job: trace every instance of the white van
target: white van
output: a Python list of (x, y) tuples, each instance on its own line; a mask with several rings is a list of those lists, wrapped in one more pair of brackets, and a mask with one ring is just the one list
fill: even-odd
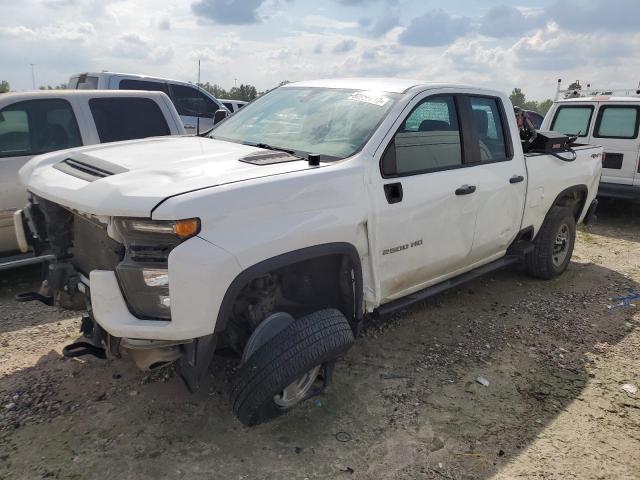
[[(598, 195), (604, 197), (640, 200), (640, 141), (639, 136), (640, 114), (640, 96), (634, 91), (617, 92), (612, 90), (598, 92), (589, 90), (584, 92), (575, 91), (568, 94), (574, 97), (556, 100), (544, 119), (541, 130), (551, 130), (570, 135), (577, 135), (580, 143), (601, 145), (604, 149), (602, 174)], [(615, 96), (618, 92), (626, 96)]]
[(205, 90), (191, 83), (157, 77), (152, 77), (134, 74), (107, 72), (98, 73), (86, 73), (71, 75), (67, 88), (74, 89), (128, 90), (161, 91), (168, 95), (173, 102), (181, 118), (187, 134), (194, 134), (208, 130), (213, 127), (215, 112), (220, 109), (234, 112), (224, 106), (222, 102)]

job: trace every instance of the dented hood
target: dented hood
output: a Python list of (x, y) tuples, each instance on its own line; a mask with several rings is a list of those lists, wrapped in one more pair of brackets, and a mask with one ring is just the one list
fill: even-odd
[[(166, 198), (201, 189), (268, 176), (307, 169), (307, 162), (282, 154), (244, 145), (199, 137), (160, 137), (151, 139), (97, 145), (40, 156), (35, 158), (20, 171), (21, 180), (33, 194), (80, 211), (96, 215), (149, 217), (154, 207)], [(245, 160), (257, 158), (259, 162), (249, 163)], [(281, 157), (265, 160), (261, 156)]]

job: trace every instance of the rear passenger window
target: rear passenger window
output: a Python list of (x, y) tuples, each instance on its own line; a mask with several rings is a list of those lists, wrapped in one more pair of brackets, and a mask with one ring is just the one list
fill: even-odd
[(214, 101), (200, 91), (194, 88), (182, 85), (172, 84), (171, 87), (172, 94), (171, 98), (180, 116), (195, 116), (203, 118), (212, 118), (219, 107)]
[(638, 108), (631, 106), (606, 106), (599, 110), (597, 122), (594, 136), (601, 138), (635, 139), (638, 134)]
[(480, 150), (480, 160), (483, 162), (490, 162), (507, 160), (507, 152), (504, 131), (497, 98), (479, 97), (469, 97), (470, 101), (472, 116), (471, 120), (473, 124), (478, 138)]
[(585, 137), (588, 135), (590, 122), (593, 112), (593, 106), (560, 106), (556, 112), (550, 130), (567, 135)]
[(117, 98), (94, 98), (88, 101), (101, 142), (110, 142), (166, 135), (170, 135), (170, 131), (163, 114), (156, 102), (147, 98), (125, 97)]
[(166, 84), (162, 82), (149, 81), (130, 79), (122, 79), (119, 84), (119, 90), (133, 90), (156, 91), (160, 91), (164, 93), (168, 94), (168, 89)]
[(31, 100), (15, 103), (0, 110), (0, 157), (29, 156), (73, 147), (81, 146), (82, 142), (74, 113), (70, 104), (64, 99), (43, 99), (41, 100)]
[(438, 96), (428, 98), (417, 106), (409, 115), (389, 146), (383, 158), (382, 167), (384, 176), (402, 176), (455, 167), (462, 165), (461, 140), (455, 102), (453, 96)]

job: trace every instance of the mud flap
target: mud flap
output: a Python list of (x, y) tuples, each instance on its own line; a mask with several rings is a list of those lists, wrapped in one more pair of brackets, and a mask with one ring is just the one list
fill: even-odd
[(181, 374), (186, 385), (190, 392), (194, 393), (199, 387), (208, 370), (214, 355), (217, 338), (214, 334), (197, 338), (193, 342), (183, 345), (183, 354), (180, 360)]
[(54, 300), (52, 296), (44, 295), (38, 292), (26, 292), (22, 293), (16, 294), (15, 299), (18, 302), (23, 303), (21, 302), (39, 301), (44, 304), (48, 306), (53, 306)]

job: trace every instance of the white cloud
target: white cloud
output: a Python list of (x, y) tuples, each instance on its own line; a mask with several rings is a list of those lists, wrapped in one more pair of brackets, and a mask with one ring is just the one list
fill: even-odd
[(357, 47), (357, 41), (350, 39), (345, 39), (338, 42), (332, 49), (332, 53), (337, 54), (342, 54), (347, 53), (353, 50)]
[(356, 29), (359, 27), (359, 23), (355, 21), (345, 21), (321, 15), (308, 15), (302, 18), (302, 25), (308, 28), (323, 30), (335, 30)]
[(261, 20), (257, 10), (265, 0), (197, 0), (191, 7), (194, 14), (211, 21), (221, 24), (248, 24), (259, 23)]
[(455, 17), (450, 15), (442, 9), (434, 9), (427, 12), (422, 16), (414, 18), (406, 29), (399, 37), (400, 43), (407, 45), (427, 47), (435, 47), (447, 45), (456, 39), (465, 35), (472, 30), (470, 19), (463, 16), (459, 16)]
[(22, 41), (35, 39), (46, 41), (59, 41), (82, 42), (95, 35), (96, 31), (92, 23), (85, 22), (69, 23), (55, 24), (35, 29), (29, 28), (21, 25), (13, 27), (0, 27), (0, 36), (12, 37)]
[(463, 10), (459, 2), (404, 0), (333, 0), (327, 3), (308, 0), (100, 0), (33, 0), (22, 2), (5, 2), (0, 20), (0, 65), (7, 80), (18, 90), (32, 87), (28, 63), (36, 63), (37, 84), (57, 84), (66, 80), (72, 72), (108, 69), (196, 81), (198, 59), (202, 59), (202, 80), (228, 87), (238, 82), (255, 84), (262, 91), (282, 81), (332, 76), (377, 75), (417, 77), (427, 80), (479, 83), (507, 90), (520, 86), (530, 98), (552, 97), (556, 79), (560, 77), (602, 85), (635, 86), (640, 68), (640, 59), (635, 55), (640, 43), (636, 17), (640, 7), (638, 0), (547, 0), (546, 6), (527, 7), (503, 0), (488, 0)]

